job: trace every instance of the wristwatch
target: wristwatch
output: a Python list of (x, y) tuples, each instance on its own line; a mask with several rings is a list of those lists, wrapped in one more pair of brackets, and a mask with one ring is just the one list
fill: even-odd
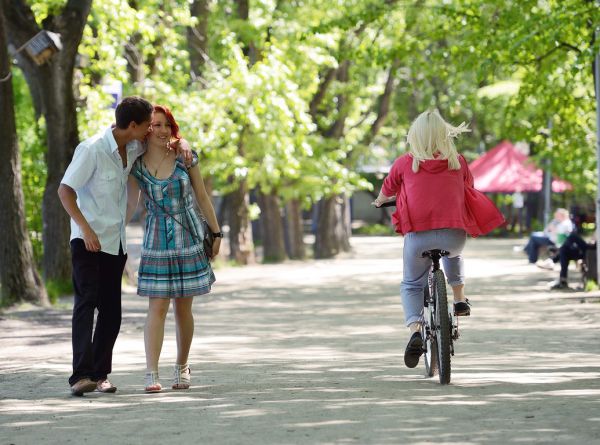
[(219, 232), (213, 232), (212, 234), (214, 238), (223, 238), (223, 234), (220, 230)]

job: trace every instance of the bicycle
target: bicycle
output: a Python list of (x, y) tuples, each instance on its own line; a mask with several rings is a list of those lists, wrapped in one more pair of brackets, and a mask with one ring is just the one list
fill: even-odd
[[(438, 375), (440, 384), (449, 384), (451, 377), (451, 358), (454, 354), (454, 341), (459, 339), (458, 320), (453, 311), (449, 309), (447, 297), (446, 280), (444, 272), (440, 267), (440, 259), (450, 253), (438, 248), (422, 252), (422, 257), (428, 257), (433, 261), (428, 276), (428, 283), (424, 290), (424, 320), (422, 324), (421, 333), (423, 340), (423, 353), (425, 365), (426, 376), (431, 377)], [(383, 207), (392, 207), (396, 205), (394, 201), (380, 205)]]
[(440, 384), (449, 384), (451, 377), (451, 358), (454, 354), (454, 341), (459, 339), (458, 320), (448, 306), (446, 283), (445, 276), (439, 264), (441, 257), (448, 255), (447, 251), (436, 249), (423, 252), (422, 256), (431, 258), (432, 264), (428, 277), (428, 284), (425, 288), (424, 295), (424, 321), (422, 325), (423, 351), (426, 373), (429, 378), (438, 373)]

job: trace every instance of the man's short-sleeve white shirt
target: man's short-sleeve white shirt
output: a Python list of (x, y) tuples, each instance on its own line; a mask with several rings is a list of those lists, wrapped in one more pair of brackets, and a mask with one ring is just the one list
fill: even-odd
[[(118, 255), (120, 244), (126, 254), (126, 236), (125, 232), (127, 203), (127, 184), (128, 176), (135, 160), (145, 151), (142, 144), (136, 140), (129, 142), (126, 147), (127, 155), (127, 167), (123, 167), (117, 144), (111, 127), (103, 132), (86, 140), (79, 144), (61, 182), (75, 190), (77, 194), (77, 203), (82, 213), (98, 237), (101, 245), (101, 251), (113, 255)], [(71, 218), (71, 240), (78, 238), (84, 239), (81, 229)]]

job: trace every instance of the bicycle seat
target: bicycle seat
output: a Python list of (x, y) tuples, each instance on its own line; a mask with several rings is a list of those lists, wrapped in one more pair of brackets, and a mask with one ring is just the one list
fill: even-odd
[(438, 257), (438, 258), (449, 255), (451, 253), (449, 252), (444, 250), (438, 249), (432, 249), (430, 250), (424, 251), (421, 256), (423, 257), (427, 257), (431, 258)]

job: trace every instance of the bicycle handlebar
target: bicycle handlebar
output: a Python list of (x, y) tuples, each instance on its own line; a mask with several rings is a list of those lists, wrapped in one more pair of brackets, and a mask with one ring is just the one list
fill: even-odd
[(376, 208), (390, 207), (394, 207), (396, 206), (396, 202), (395, 200), (393, 201), (389, 201), (382, 204), (382, 205), (378, 207)]

